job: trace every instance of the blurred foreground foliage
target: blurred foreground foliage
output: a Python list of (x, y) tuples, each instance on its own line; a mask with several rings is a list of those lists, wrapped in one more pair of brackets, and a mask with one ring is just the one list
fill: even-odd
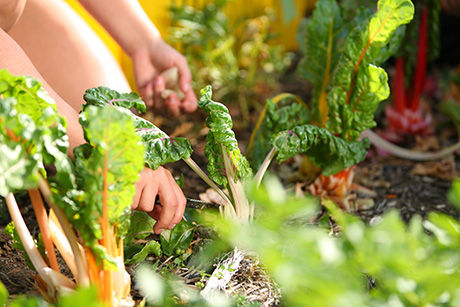
[[(460, 280), (460, 223), (450, 216), (432, 212), (425, 221), (419, 216), (414, 217), (408, 225), (403, 222), (397, 211), (393, 210), (378, 218), (370, 225), (340, 210), (331, 202), (327, 204), (330, 219), (337, 223), (339, 229), (338, 233), (332, 232), (329, 223), (312, 223), (316, 218), (318, 208), (313, 199), (295, 199), (288, 196), (276, 179), (271, 178), (259, 189), (252, 189), (249, 196), (255, 201), (258, 215), (254, 224), (233, 224), (229, 221), (221, 220), (217, 222), (219, 233), (231, 244), (256, 255), (281, 289), (283, 300), (282, 305), (289, 306), (460, 306), (460, 291), (458, 287)], [(460, 181), (456, 181), (449, 195), (451, 202), (460, 207)]]
[[(319, 208), (314, 198), (294, 198), (287, 194), (275, 177), (268, 177), (259, 189), (250, 187), (248, 195), (255, 202), (258, 212), (254, 223), (234, 222), (220, 218), (217, 214), (203, 214), (207, 223), (211, 221), (218, 228), (219, 238), (211, 244), (222, 246), (226, 244), (237, 247), (259, 260), (281, 290), (283, 306), (458, 306), (460, 302), (460, 256), (460, 223), (450, 216), (433, 212), (424, 220), (416, 215), (407, 225), (402, 221), (397, 211), (393, 210), (376, 219), (369, 225), (354, 216), (340, 210), (331, 202), (326, 202), (328, 214), (317, 223)], [(136, 271), (135, 278), (137, 286), (146, 297), (146, 305), (157, 306), (210, 306), (219, 301), (226, 307), (236, 304), (217, 293), (212, 302), (201, 297), (197, 289), (192, 289), (172, 277), (166, 280), (159, 277), (152, 267), (141, 264)], [(460, 180), (455, 180), (448, 198), (455, 207), (460, 207)], [(20, 298), (9, 306), (42, 306), (35, 298)], [(92, 291), (80, 291), (72, 295), (85, 302), (95, 295)], [(0, 305), (7, 300), (7, 291), (0, 288)], [(66, 304), (69, 298), (60, 300), (58, 306), (76, 306)], [(210, 261), (204, 257), (194, 261)]]

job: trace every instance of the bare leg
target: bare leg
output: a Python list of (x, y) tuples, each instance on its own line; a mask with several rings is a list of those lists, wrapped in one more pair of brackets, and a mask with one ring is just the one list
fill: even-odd
[(121, 69), (112, 54), (97, 35), (71, 7), (64, 0), (28, 0), (22, 16), (9, 33), (24, 50), (40, 73), (60, 96), (76, 110), (80, 110), (80, 106), (83, 102), (82, 98), (86, 89), (98, 86), (106, 86), (121, 92), (130, 92), (130, 87)]

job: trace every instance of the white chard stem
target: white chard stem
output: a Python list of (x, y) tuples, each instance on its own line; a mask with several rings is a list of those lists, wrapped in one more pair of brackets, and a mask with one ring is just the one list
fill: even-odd
[(78, 284), (81, 286), (86, 287), (90, 285), (90, 281), (87, 268), (78, 244), (77, 238), (68, 220), (67, 219), (63, 210), (51, 201), (51, 192), (47, 182), (42, 177), (39, 182), (39, 188), (43, 195), (46, 201), (50, 207), (54, 212), (61, 226), (64, 233), (67, 238), (70, 245), (75, 258), (75, 263), (77, 268), (78, 276)]
[(20, 212), (19, 208), (13, 193), (9, 193), (5, 198), (6, 202), (11, 218), (14, 223), (17, 232), (20, 238), (22, 244), (34, 267), (37, 271), (41, 278), (45, 281), (47, 285), (52, 285), (51, 280), (46, 272), (49, 268), (43, 259), (35, 244), (29, 231)]
[(190, 158), (182, 160), (196, 173), (212, 188), (223, 198), (226, 203), (227, 204), (232, 205), (232, 203), (229, 198), (207, 175), (195, 162), (195, 161)]

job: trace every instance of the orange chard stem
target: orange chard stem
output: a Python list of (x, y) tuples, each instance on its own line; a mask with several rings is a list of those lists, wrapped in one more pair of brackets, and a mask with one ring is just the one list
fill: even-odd
[(60, 272), (55, 252), (54, 245), (51, 238), (51, 234), (49, 226), (47, 213), (40, 193), (38, 189), (29, 189), (28, 193), (32, 203), (33, 209), (37, 219), (42, 237), (44, 242), (45, 250), (49, 263), (50, 267), (55, 271)]
[[(104, 156), (103, 183), (103, 196), (101, 224), (102, 236), (101, 242), (104, 247), (109, 255), (113, 255), (113, 252), (115, 249), (113, 245), (114, 241), (113, 235), (114, 237), (113, 231), (110, 226), (109, 220), (108, 205), (108, 188), (107, 175), (108, 169), (107, 152)], [(111, 271), (105, 270), (101, 271), (102, 286), (101, 290), (102, 300), (109, 305), (113, 305), (112, 295), (113, 297), (113, 282), (112, 275)]]
[(100, 269), (99, 268), (97, 264), (94, 256), (91, 250), (92, 249), (90, 249), (86, 247), (85, 249), (85, 253), (88, 265), (88, 272), (91, 283), (93, 285), (99, 290), (101, 289), (101, 278), (99, 274)]

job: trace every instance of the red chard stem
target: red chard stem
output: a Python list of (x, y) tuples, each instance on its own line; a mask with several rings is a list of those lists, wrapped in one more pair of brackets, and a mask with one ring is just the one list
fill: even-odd
[(396, 58), (395, 74), (393, 86), (394, 96), (394, 105), (395, 109), (398, 113), (403, 114), (406, 108), (406, 104), (405, 81), (405, 71), (404, 62), (405, 62), (403, 57)]
[(414, 88), (413, 95), (411, 103), (411, 110), (416, 111), (420, 106), (420, 98), (424, 83), (426, 71), (427, 61), (427, 9), (425, 6), (422, 11), (420, 27), (420, 32), (418, 45), (417, 64), (414, 79)]

